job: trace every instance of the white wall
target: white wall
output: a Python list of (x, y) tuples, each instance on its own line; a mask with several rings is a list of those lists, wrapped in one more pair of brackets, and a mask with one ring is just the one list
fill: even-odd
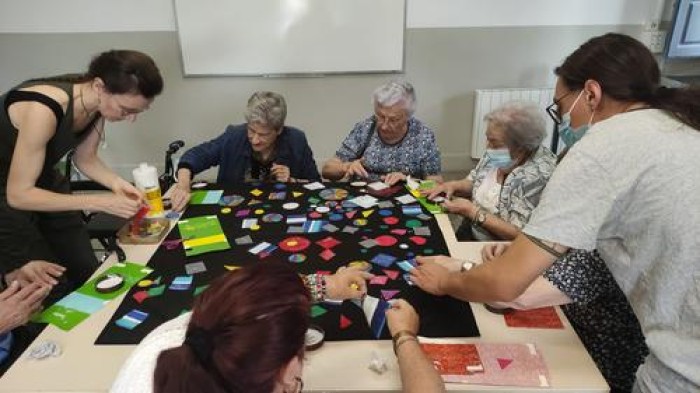
[[(643, 24), (652, 19), (661, 20), (664, 3), (672, 3), (672, 0), (408, 0), (407, 28), (510, 26), (580, 26), (603, 25), (632, 25)], [(94, 0), (3, 0), (0, 15), (0, 33), (67, 32), (169, 31), (175, 31), (176, 27), (172, 0), (118, 0), (114, 1)]]

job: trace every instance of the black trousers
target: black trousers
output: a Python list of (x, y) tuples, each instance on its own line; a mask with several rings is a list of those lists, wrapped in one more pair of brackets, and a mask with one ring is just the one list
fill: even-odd
[[(29, 261), (38, 259), (59, 264), (67, 268), (65, 275), (69, 283), (76, 287), (85, 282), (93, 273), (98, 266), (81, 213), (76, 211), (60, 212), (37, 212), (16, 210), (8, 205), (4, 186), (0, 194), (0, 272), (8, 272), (22, 266)], [(55, 173), (48, 186), (43, 188), (60, 193), (70, 193), (69, 183), (65, 177)]]

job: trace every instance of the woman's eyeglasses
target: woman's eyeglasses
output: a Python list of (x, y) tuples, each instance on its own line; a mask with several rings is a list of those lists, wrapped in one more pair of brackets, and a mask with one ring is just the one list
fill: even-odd
[(562, 122), (562, 116), (560, 112), (560, 104), (562, 100), (574, 92), (575, 91), (569, 91), (562, 96), (553, 100), (553, 103), (546, 107), (546, 111), (550, 117), (556, 125), (560, 125)]

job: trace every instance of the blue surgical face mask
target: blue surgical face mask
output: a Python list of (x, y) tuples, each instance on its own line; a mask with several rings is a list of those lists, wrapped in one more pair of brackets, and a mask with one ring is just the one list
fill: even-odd
[(566, 146), (570, 148), (584, 136), (588, 130), (590, 128), (594, 113), (592, 114), (588, 124), (583, 125), (575, 129), (571, 125), (571, 113), (582, 95), (584, 91), (582, 90), (574, 102), (570, 110), (562, 116), (562, 120), (558, 127), (559, 136)]
[(511, 166), (513, 161), (509, 151), (506, 147), (501, 149), (486, 149), (486, 156), (488, 159), (488, 165), (498, 168), (506, 168)]

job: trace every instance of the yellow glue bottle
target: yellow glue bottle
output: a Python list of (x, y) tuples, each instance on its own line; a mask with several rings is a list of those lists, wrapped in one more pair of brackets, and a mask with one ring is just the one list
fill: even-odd
[(145, 163), (142, 163), (132, 171), (133, 176), (136, 187), (143, 191), (146, 196), (146, 200), (149, 206), (148, 217), (162, 217), (164, 214), (163, 202), (156, 168)]

